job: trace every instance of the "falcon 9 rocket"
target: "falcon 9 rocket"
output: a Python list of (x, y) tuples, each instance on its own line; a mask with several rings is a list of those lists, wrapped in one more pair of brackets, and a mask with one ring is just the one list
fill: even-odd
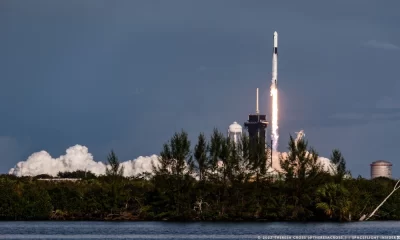
[(277, 88), (277, 84), (278, 66), (278, 34), (275, 30), (273, 37), (273, 41), (274, 43), (273, 50), (272, 67), (272, 83), (275, 88)]
[(272, 150), (273, 152), (277, 152), (279, 135), (278, 132), (278, 91), (277, 87), (278, 65), (278, 34), (275, 30), (273, 38), (274, 44), (273, 48), (272, 67), (272, 80), (271, 87), (270, 92), (271, 90), (272, 104), (272, 115), (271, 113), (272, 122), (271, 126)]

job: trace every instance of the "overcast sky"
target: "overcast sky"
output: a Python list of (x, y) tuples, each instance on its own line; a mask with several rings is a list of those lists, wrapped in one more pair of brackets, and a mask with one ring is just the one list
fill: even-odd
[(245, 1), (223, 0), (173, 1), (127, 0), (17, 1), (0, 1), (0, 172), (5, 172), (34, 152), (46, 149), (54, 158), (64, 154), (67, 148), (76, 144), (86, 145), (97, 161), (104, 161), (112, 147), (122, 161), (159, 152), (175, 131), (185, 128), (194, 143), (200, 131), (210, 135), (214, 126), (225, 132), (233, 120), (243, 125), (249, 114), (255, 112), (255, 88), (260, 87), (260, 108), (269, 118), (272, 47), (274, 30), (279, 32), (279, 58), (278, 69), (280, 142), (279, 149), (285, 152), (289, 135), (303, 129), (309, 142), (322, 156), (329, 157), (332, 149), (339, 148), (343, 153), (354, 176), (369, 177), (370, 162), (380, 159), (392, 161), (394, 177), (400, 177), (398, 142), (400, 131), (400, 58), (400, 1), (318, 1)]

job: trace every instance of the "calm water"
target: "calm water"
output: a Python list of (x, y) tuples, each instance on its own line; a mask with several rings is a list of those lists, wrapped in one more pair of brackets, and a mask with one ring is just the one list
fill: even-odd
[[(383, 239), (383, 236), (393, 236), (400, 235), (400, 222), (366, 222), (344, 223), (236, 223), (177, 223), (155, 222), (0, 222), (0, 239), (199, 239), (290, 239), (282, 236), (290, 235), (292, 239), (297, 239), (301, 236), (305, 237), (312, 236), (315, 238), (318, 236), (323, 236), (333, 239), (340, 235), (356, 235), (361, 239), (372, 239), (373, 235), (377, 239)], [(346, 239), (356, 239), (353, 236)]]

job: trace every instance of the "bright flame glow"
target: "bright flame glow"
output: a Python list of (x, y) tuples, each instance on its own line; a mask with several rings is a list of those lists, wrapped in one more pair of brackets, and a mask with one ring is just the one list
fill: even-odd
[(272, 129), (271, 133), (272, 143), (272, 150), (275, 152), (277, 152), (278, 146), (278, 141), (279, 137), (278, 130), (278, 90), (274, 83), (271, 86), (272, 106), (272, 117), (271, 115), (272, 121)]

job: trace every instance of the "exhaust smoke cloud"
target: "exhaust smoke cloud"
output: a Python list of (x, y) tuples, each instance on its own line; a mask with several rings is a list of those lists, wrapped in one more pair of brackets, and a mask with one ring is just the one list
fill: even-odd
[[(9, 173), (18, 176), (34, 176), (42, 174), (47, 174), (55, 177), (60, 172), (71, 172), (79, 170), (84, 171), (89, 171), (97, 175), (101, 175), (105, 174), (107, 165), (102, 162), (97, 162), (93, 159), (93, 155), (89, 152), (87, 147), (80, 145), (76, 145), (67, 149), (66, 154), (54, 159), (48, 152), (42, 151), (34, 153), (25, 161), (19, 162), (14, 168), (10, 169)], [(157, 155), (143, 157), (141, 156), (133, 160), (129, 160), (121, 163), (124, 168), (124, 176), (130, 176), (137, 175), (144, 172), (152, 172), (152, 161), (156, 166), (159, 163)]]
[[(287, 152), (283, 152), (273, 151), (272, 156), (272, 168), (275, 173), (283, 171), (280, 165), (280, 160), (281, 158), (285, 159), (287, 158), (289, 153)], [(334, 165), (330, 159), (325, 157), (319, 156), (318, 157), (317, 161), (319, 165), (320, 164), (323, 170), (324, 171), (329, 173), (332, 174), (334, 173), (333, 169)], [(305, 136), (304, 130), (299, 130), (301, 131), (295, 133), (297, 134), (296, 136), (295, 141), (296, 145), (300, 140), (304, 138)], [(306, 153), (309, 154), (309, 152)]]
[[(9, 173), (18, 176), (34, 176), (42, 174), (47, 174), (55, 177), (60, 172), (71, 172), (79, 170), (84, 171), (89, 171), (97, 175), (101, 175), (105, 174), (107, 165), (102, 162), (97, 162), (93, 159), (93, 155), (89, 151), (87, 147), (80, 145), (76, 145), (67, 149), (66, 154), (54, 159), (48, 152), (44, 151), (37, 152), (30, 155), (26, 161), (22, 161), (16, 164), (14, 168), (10, 169)], [(153, 173), (152, 163), (157, 166), (159, 162), (157, 155), (152, 155), (150, 156), (141, 156), (133, 160), (121, 162), (121, 165), (124, 166), (124, 171), (123, 175), (127, 177), (136, 176), (144, 172)], [(275, 151), (274, 150), (272, 160), (272, 165), (267, 172), (276, 173), (281, 171), (280, 162), (280, 155), (285, 159), (288, 153)], [(319, 157), (318, 161), (323, 167), (324, 171), (331, 172), (332, 163), (329, 158)], [(296, 143), (305, 136), (304, 131), (302, 130), (297, 132)], [(222, 162), (218, 162), (220, 168), (222, 166)]]
[(279, 138), (278, 129), (278, 90), (275, 84), (272, 84), (271, 88), (272, 106), (272, 114), (271, 118), (272, 122), (271, 127), (272, 148), (273, 152), (277, 152), (278, 150), (278, 142)]

